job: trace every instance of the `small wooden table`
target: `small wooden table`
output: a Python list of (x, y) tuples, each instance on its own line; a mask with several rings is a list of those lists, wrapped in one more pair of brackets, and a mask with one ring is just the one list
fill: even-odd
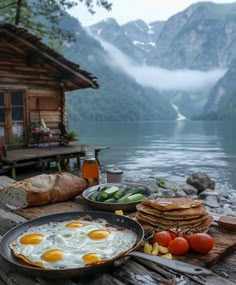
[[(10, 284), (19, 285), (61, 285), (59, 284), (68, 285), (107, 285), (111, 284), (120, 285), (129, 284), (140, 285), (144, 285), (164, 284), (168, 285), (181, 284), (188, 284), (229, 285), (235, 284), (236, 276), (236, 258), (235, 254), (236, 240), (236, 233), (225, 232), (219, 228), (216, 227), (211, 230), (213, 234), (218, 237), (222, 236), (222, 246), (224, 246), (224, 236), (232, 239), (230, 248), (225, 249), (224, 256), (219, 254), (221, 250), (219, 246), (214, 252), (215, 256), (215, 264), (211, 264), (213, 259), (206, 256), (190, 256), (185, 256), (184, 261), (202, 266), (207, 265), (214, 272), (212, 276), (201, 277), (184, 275), (173, 271), (150, 262), (137, 258), (131, 258), (122, 265), (109, 272), (95, 276), (90, 276), (86, 279), (68, 279), (60, 280), (55, 277), (55, 280), (48, 280), (40, 278), (31, 277), (24, 274), (13, 269), (0, 256), (0, 285)], [(14, 226), (27, 220), (51, 213), (73, 211), (80, 211), (90, 209), (84, 203), (81, 197), (77, 197), (74, 201), (63, 202), (49, 205), (24, 209), (11, 210), (3, 204), (0, 204), (0, 234), (2, 235)], [(221, 258), (221, 261), (216, 258), (217, 256)], [(215, 242), (219, 243), (219, 240)]]

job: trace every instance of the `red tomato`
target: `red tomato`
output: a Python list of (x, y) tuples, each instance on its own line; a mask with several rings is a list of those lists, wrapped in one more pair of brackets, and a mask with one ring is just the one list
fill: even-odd
[(176, 238), (177, 237), (176, 233), (170, 230), (168, 230), (169, 233), (172, 239)]
[(178, 234), (178, 238), (179, 237), (185, 238), (189, 243), (189, 238), (192, 234), (191, 233), (189, 234), (182, 231), (181, 230)]
[(174, 255), (183, 255), (187, 253), (189, 249), (189, 244), (187, 240), (185, 238), (181, 237), (177, 237), (171, 241), (168, 246), (168, 251)]
[(199, 253), (203, 253), (203, 254), (207, 253), (213, 248), (214, 242), (213, 238), (209, 235), (205, 233), (198, 233), (190, 235), (189, 240), (189, 242), (191, 249)]
[(170, 233), (167, 231), (163, 231), (155, 233), (153, 238), (155, 243), (156, 241), (160, 246), (167, 247), (169, 243), (172, 239)]

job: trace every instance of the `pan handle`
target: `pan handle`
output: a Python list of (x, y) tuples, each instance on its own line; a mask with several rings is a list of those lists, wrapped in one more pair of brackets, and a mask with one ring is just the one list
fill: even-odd
[(155, 263), (169, 268), (179, 272), (184, 273), (195, 275), (209, 275), (213, 274), (213, 272), (205, 268), (193, 265), (180, 261), (169, 259), (164, 258), (157, 256), (151, 255), (136, 251), (132, 251), (132, 252), (127, 253), (127, 255), (142, 258), (151, 261)]

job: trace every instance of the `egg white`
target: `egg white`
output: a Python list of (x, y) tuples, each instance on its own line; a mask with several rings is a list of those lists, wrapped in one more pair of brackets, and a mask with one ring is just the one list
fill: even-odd
[[(58, 222), (53, 222), (31, 228), (20, 236), (10, 244), (10, 247), (13, 251), (15, 255), (34, 265), (50, 269), (57, 269), (76, 268), (86, 266), (82, 256), (88, 253), (95, 253), (99, 259), (103, 262), (113, 259), (117, 256), (129, 250), (135, 245), (137, 238), (136, 234), (127, 229), (106, 226), (106, 221), (102, 222), (78, 220), (68, 220), (70, 221)], [(43, 259), (41, 257), (44, 252), (54, 248), (59, 249), (64, 252), (61, 259), (56, 261), (50, 262)], [(19, 239), (24, 235), (29, 233), (39, 233), (43, 235), (43, 240), (36, 244), (22, 244)], [(88, 235), (89, 231), (103, 229), (109, 232), (108, 236), (104, 238), (90, 238)], [(81, 222), (84, 226), (70, 228), (65, 225), (71, 222)]]

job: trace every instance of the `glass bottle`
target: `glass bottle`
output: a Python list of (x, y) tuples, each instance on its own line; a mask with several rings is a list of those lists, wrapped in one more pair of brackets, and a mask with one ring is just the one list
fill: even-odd
[(92, 148), (85, 148), (85, 158), (82, 165), (81, 171), (82, 173), (82, 177), (87, 180), (88, 180), (88, 186), (90, 187), (99, 184), (99, 168), (98, 163), (95, 157), (95, 150)]

